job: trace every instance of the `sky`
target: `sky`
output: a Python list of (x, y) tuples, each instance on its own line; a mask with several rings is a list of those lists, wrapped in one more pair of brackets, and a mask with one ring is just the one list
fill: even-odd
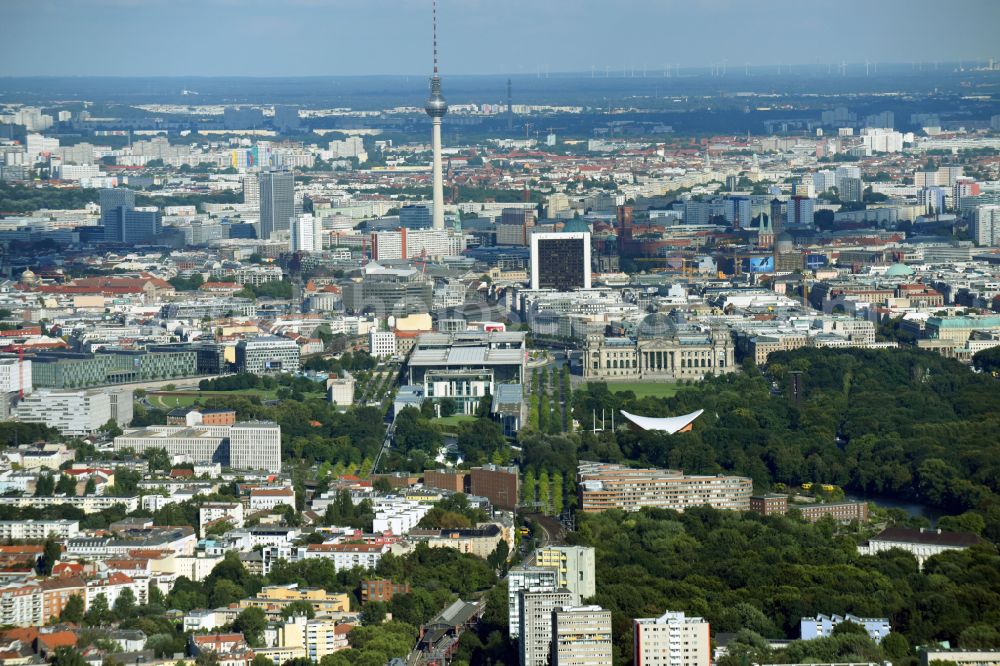
[[(969, 61), (1000, 56), (1000, 0), (835, 0), (828, 2), (793, 0), (439, 0), (439, 46), (442, 74), (533, 74), (543, 72), (621, 71), (623, 67), (659, 71), (668, 63), (691, 67), (719, 63), (740, 70), (746, 65), (824, 63)], [(4, 26), (5, 55), (0, 66), (0, 76), (293, 76), (426, 74), (431, 60), (431, 0), (0, 0), (0, 25)]]

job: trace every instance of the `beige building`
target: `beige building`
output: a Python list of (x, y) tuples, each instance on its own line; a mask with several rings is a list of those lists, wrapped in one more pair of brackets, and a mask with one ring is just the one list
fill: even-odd
[(553, 611), (558, 608), (571, 605), (573, 594), (568, 590), (551, 590), (531, 588), (520, 591), (520, 621), (519, 650), (521, 666), (550, 666), (553, 629)]
[(750, 478), (724, 475), (710, 476), (698, 476), (684, 475), (682, 471), (662, 469), (634, 469), (612, 464), (596, 463), (581, 463), (578, 470), (577, 483), (581, 510), (585, 512), (599, 512), (611, 509), (637, 511), (645, 507), (650, 507), (682, 511), (687, 508), (701, 506), (741, 511), (749, 511), (752, 491), (752, 482)]
[(734, 345), (729, 330), (685, 322), (679, 315), (652, 314), (646, 317), (638, 326), (635, 337), (606, 337), (600, 334), (587, 335), (582, 374), (586, 380), (618, 380), (673, 381), (680, 379), (700, 379), (706, 376), (726, 374), (737, 370), (734, 358)]
[(285, 607), (296, 601), (306, 601), (312, 605), (317, 616), (326, 616), (348, 612), (350, 608), (349, 596), (345, 593), (335, 594), (316, 588), (300, 588), (295, 584), (264, 587), (256, 597), (241, 600), (239, 604), (240, 608), (256, 607), (262, 609), (266, 612), (280, 614)]
[(595, 605), (589, 606), (564, 607), (554, 610), (552, 620), (552, 629), (551, 666), (612, 666), (612, 635), (611, 612)]
[(711, 661), (710, 624), (701, 617), (686, 617), (684, 613), (668, 611), (658, 618), (635, 618), (634, 623), (634, 666), (709, 666)]

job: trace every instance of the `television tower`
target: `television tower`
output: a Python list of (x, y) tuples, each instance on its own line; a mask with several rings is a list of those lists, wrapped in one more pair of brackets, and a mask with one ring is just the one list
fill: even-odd
[(442, 165), (441, 125), (443, 116), (447, 113), (447, 104), (441, 92), (441, 84), (438, 67), (436, 29), (436, 0), (432, 4), (433, 52), (433, 75), (430, 81), (430, 95), (425, 105), (425, 112), (432, 118), (432, 139), (433, 161), (432, 169), (433, 179), (433, 209), (432, 228), (437, 229), (444, 229), (444, 207)]

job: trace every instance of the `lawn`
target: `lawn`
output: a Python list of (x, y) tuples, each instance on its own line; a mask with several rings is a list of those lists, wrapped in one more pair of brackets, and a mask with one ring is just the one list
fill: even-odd
[(433, 422), (447, 427), (449, 426), (456, 427), (463, 423), (474, 421), (476, 417), (471, 415), (459, 414), (455, 414), (447, 417), (441, 417), (433, 419)]
[(639, 398), (651, 397), (662, 398), (670, 397), (676, 394), (682, 387), (676, 383), (644, 382), (607, 382), (608, 390), (613, 393), (618, 392), (631, 391)]
[[(179, 407), (188, 407), (198, 401), (202, 401), (213, 396), (233, 395), (258, 396), (261, 401), (276, 400), (276, 390), (250, 389), (234, 391), (201, 391), (196, 395), (186, 395), (189, 391), (181, 392), (177, 395), (167, 394), (149, 394), (149, 401), (155, 407), (166, 410), (170, 410)], [(325, 394), (315, 393), (317, 394), (307, 394), (307, 397), (317, 396), (325, 398)]]

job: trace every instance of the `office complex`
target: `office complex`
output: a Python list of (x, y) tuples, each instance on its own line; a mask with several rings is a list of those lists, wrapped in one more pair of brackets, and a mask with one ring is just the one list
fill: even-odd
[(682, 471), (662, 469), (635, 469), (613, 464), (595, 463), (580, 463), (577, 475), (580, 509), (585, 512), (599, 512), (611, 509), (637, 511), (645, 507), (650, 507), (680, 511), (690, 507), (709, 506), (713, 508), (746, 511), (750, 510), (750, 499), (752, 492), (752, 482), (750, 478), (724, 475), (708, 476), (684, 475)]
[(425, 104), (425, 111), (432, 120), (432, 143), (433, 161), (432, 165), (433, 193), (433, 211), (432, 228), (440, 230), (444, 229), (444, 210), (441, 127), (442, 119), (447, 112), (448, 107), (441, 91), (441, 82), (438, 69), (437, 38), (436, 33), (436, 1), (433, 6), (433, 74), (431, 78), (430, 95)]
[(99, 191), (99, 201), (101, 212), (101, 225), (105, 230), (105, 234), (113, 239), (120, 237), (121, 227), (122, 209), (131, 210), (135, 208), (135, 191), (125, 188), (104, 188)]
[(141, 244), (152, 243), (162, 231), (162, 215), (158, 209), (135, 209), (135, 192), (125, 188), (106, 188), (99, 191), (99, 199), (101, 210), (101, 225), (104, 229), (104, 241), (120, 243)]
[[(132, 389), (107, 390), (109, 389), (70, 390), (39, 389), (19, 402), (16, 409), (16, 416), (21, 422), (42, 423), (67, 436), (86, 436), (94, 434), (110, 420), (115, 420), (119, 425), (126, 426), (130, 423), (132, 416)], [(116, 415), (112, 410), (112, 397), (116, 404)]]
[(365, 312), (375, 313), (380, 317), (388, 315), (403, 316), (416, 313), (426, 313), (431, 309), (433, 302), (433, 281), (414, 268), (388, 268), (373, 262), (365, 266), (363, 277), (347, 283), (343, 285), (343, 303), (348, 310), (356, 313)]
[(236, 360), (239, 371), (254, 374), (261, 374), (285, 372), (297, 372), (300, 366), (300, 358), (301, 350), (295, 341), (287, 338), (276, 336), (260, 336), (255, 338), (240, 341), (236, 348)]
[(525, 334), (520, 332), (496, 332), (467, 331), (450, 334), (429, 333), (419, 336), (411, 352), (408, 363), (408, 385), (422, 386), (424, 396), (429, 399), (453, 398), (458, 404), (460, 413), (474, 414), (481, 398), (486, 395), (496, 395), (498, 384), (523, 384), (525, 368)]
[(424, 229), (428, 229), (432, 228), (432, 218), (431, 211), (424, 205), (408, 205), (400, 207), (399, 217), (400, 227), (411, 230)]
[(321, 218), (315, 217), (311, 214), (305, 214), (292, 219), (291, 225), (290, 244), (292, 252), (320, 252), (323, 248), (323, 228)]
[(688, 617), (682, 612), (667, 611), (661, 616), (653, 618), (634, 618), (633, 659), (635, 666), (709, 666), (712, 659), (709, 622), (699, 617)]
[(553, 289), (560, 291), (591, 288), (591, 244), (589, 232), (571, 232), (569, 233), (536, 233), (531, 235), (531, 289)]
[(596, 605), (587, 606), (567, 606), (554, 610), (552, 617), (552, 625), (551, 666), (612, 666), (612, 612)]
[(271, 422), (244, 422), (226, 426), (199, 425), (195, 426), (152, 426), (127, 431), (113, 441), (116, 452), (128, 449), (140, 455), (148, 449), (159, 448), (165, 449), (169, 455), (182, 457), (192, 463), (216, 463), (237, 469), (257, 469), (279, 472), (281, 468), (281, 435), (280, 426)]
[(412, 230), (405, 227), (395, 230), (374, 232), (372, 236), (372, 258), (377, 261), (408, 259), (424, 260), (459, 255), (465, 248), (465, 239), (463, 235), (449, 230), (423, 229)]
[(294, 177), (291, 171), (264, 171), (259, 174), (259, 200), (260, 218), (258, 233), (258, 237), (265, 240), (270, 239), (275, 233), (289, 230), (291, 221), (295, 214), (294, 195)]
[(573, 594), (567, 590), (550, 590), (535, 588), (520, 590), (520, 604), (519, 615), (520, 633), (518, 642), (521, 666), (549, 666), (552, 648), (553, 628), (553, 612), (558, 608), (574, 605)]
[(187, 377), (198, 375), (197, 352), (193, 350), (181, 350), (169, 347), (161, 351), (152, 346), (144, 350), (102, 349), (93, 354), (59, 351), (42, 351), (31, 355), (33, 384), (37, 387), (60, 388), (71, 389)]

